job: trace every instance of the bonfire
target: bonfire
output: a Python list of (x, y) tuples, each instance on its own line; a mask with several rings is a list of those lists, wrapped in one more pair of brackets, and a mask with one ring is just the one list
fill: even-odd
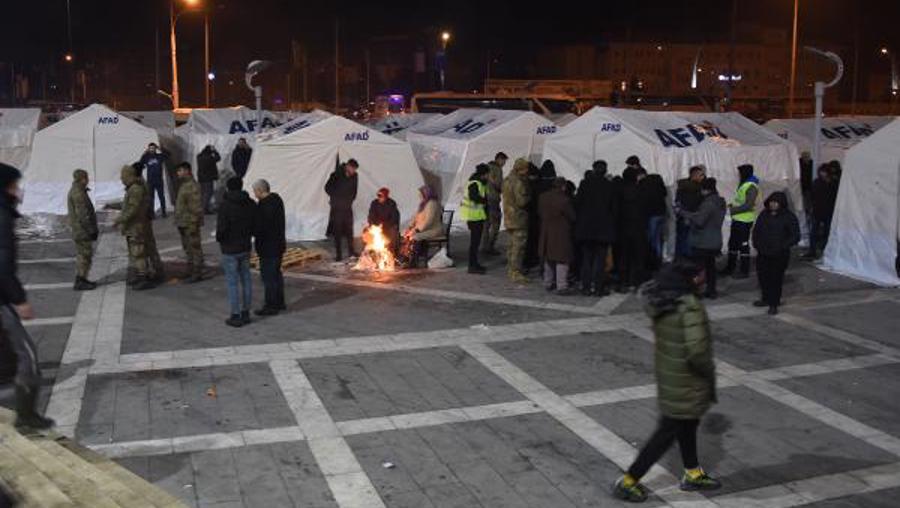
[(385, 235), (381, 226), (375, 225), (371, 225), (363, 231), (362, 237), (365, 247), (357, 263), (353, 269), (367, 271), (377, 271), (382, 272), (395, 270), (395, 259), (390, 247), (390, 242)]

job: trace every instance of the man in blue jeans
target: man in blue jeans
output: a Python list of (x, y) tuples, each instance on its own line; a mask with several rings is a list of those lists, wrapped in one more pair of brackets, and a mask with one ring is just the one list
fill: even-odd
[(230, 317), (226, 320), (226, 324), (233, 327), (239, 327), (251, 323), (249, 313), (252, 297), (252, 288), (249, 261), (252, 245), (252, 237), (257, 205), (242, 188), (243, 184), (241, 178), (233, 177), (226, 182), (226, 191), (218, 211), (216, 238), (222, 253), (222, 265), (225, 273), (230, 307)]

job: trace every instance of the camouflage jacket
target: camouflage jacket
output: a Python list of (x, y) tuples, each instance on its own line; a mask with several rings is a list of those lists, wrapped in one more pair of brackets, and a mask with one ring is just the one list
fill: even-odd
[(201, 194), (199, 185), (192, 176), (188, 176), (179, 180), (178, 193), (176, 199), (175, 221), (178, 228), (199, 227), (203, 225), (203, 210), (201, 202)]
[(144, 237), (150, 221), (150, 205), (149, 194), (143, 179), (137, 178), (131, 182), (127, 186), (120, 216), (116, 220), (116, 224), (121, 226), (122, 235), (128, 237)]
[(67, 203), (68, 213), (68, 219), (73, 239), (76, 241), (93, 241), (97, 239), (98, 233), (98, 225), (94, 207), (88, 195), (88, 188), (79, 181), (73, 183), (68, 195)]
[(514, 171), (509, 174), (504, 180), (502, 190), (503, 218), (507, 229), (524, 229), (528, 227), (528, 214), (527, 205), (530, 203), (531, 195), (528, 182), (525, 176), (521, 176)]
[(489, 169), (487, 187), (487, 201), (492, 204), (499, 204), (501, 200), (501, 195), (504, 177), (502, 168), (493, 161), (488, 163)]

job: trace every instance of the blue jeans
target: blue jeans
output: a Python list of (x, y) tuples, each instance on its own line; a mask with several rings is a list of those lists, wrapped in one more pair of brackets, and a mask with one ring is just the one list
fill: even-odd
[[(227, 286), (229, 302), (232, 315), (239, 315), (243, 311), (249, 311), (251, 305), (252, 295), (252, 284), (249, 264), (250, 252), (236, 254), (222, 254), (222, 265), (224, 270)], [(239, 283), (242, 290), (242, 295), (239, 291)]]
[(664, 229), (666, 222), (666, 216), (653, 216), (649, 218), (648, 231), (648, 238), (651, 250), (651, 253), (657, 261), (661, 262), (663, 255)]

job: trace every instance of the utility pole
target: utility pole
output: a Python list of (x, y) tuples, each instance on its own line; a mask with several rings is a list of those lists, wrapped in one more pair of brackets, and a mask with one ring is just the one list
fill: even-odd
[(206, 108), (210, 108), (210, 85), (211, 87), (210, 78), (210, 41), (209, 34), (210, 30), (209, 21), (209, 11), (208, 8), (204, 11), (204, 50), (205, 54), (204, 59), (204, 78), (203, 76), (205, 87), (205, 104)]
[(859, 62), (859, 7), (856, 3), (854, 19), (854, 54), (853, 67), (852, 88), (851, 111), (851, 115), (855, 115), (858, 95)]
[(334, 56), (335, 78), (335, 88), (334, 109), (334, 113), (339, 115), (340, 103), (340, 71), (339, 48), (339, 19), (335, 17), (334, 42), (335, 52)]
[(788, 109), (788, 117), (792, 118), (794, 113), (795, 84), (796, 80), (797, 60), (798, 56), (797, 52), (798, 40), (798, 26), (799, 4), (799, 0), (794, 0), (793, 23), (792, 45), (791, 54), (791, 62)]
[(726, 110), (730, 110), (733, 109), (732, 105), (734, 81), (734, 67), (735, 47), (738, 0), (733, 0), (732, 4), (731, 21), (731, 28), (729, 48), (728, 59), (728, 73), (727, 80), (726, 103)]
[(370, 86), (371, 78), (371, 56), (369, 47), (367, 46), (365, 50), (366, 78), (366, 107), (367, 109), (371, 101), (371, 97), (370, 94), (371, 90)]
[(172, 77), (172, 81), (171, 100), (174, 111), (180, 108), (180, 96), (178, 83), (177, 48), (175, 26), (176, 21), (175, 12), (175, 0), (170, 0), (170, 41), (171, 55)]

